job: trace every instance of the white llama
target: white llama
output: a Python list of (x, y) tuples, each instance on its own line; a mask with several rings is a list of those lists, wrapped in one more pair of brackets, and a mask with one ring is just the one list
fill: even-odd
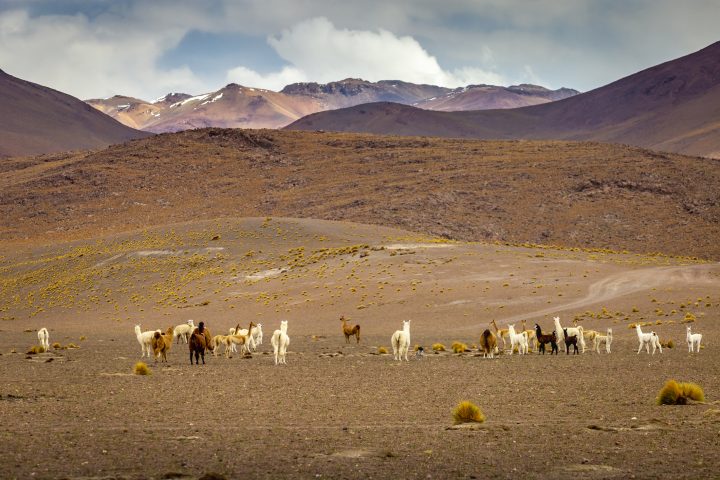
[(139, 324), (135, 326), (135, 331), (136, 337), (141, 347), (142, 351), (141, 357), (143, 357), (147, 354), (148, 359), (153, 355), (152, 342), (155, 332), (163, 333), (159, 330), (149, 331), (142, 332)]
[(43, 349), (45, 352), (49, 351), (50, 346), (49, 341), (49, 333), (47, 329), (48, 328), (42, 327), (44, 328), (39, 329), (37, 334), (40, 345)]
[[(566, 329), (569, 337), (577, 336), (579, 346), (581, 350), (581, 353), (585, 353), (586, 347), (584, 336), (584, 329), (581, 325), (576, 327), (570, 327)], [(554, 317), (554, 322), (558, 345), (563, 347), (565, 352), (568, 349), (565, 345), (565, 341), (564, 330), (560, 323), (560, 317)]]
[(286, 356), (287, 348), (290, 342), (289, 336), (287, 334), (288, 324), (288, 320), (282, 320), (279, 330), (275, 330), (271, 338), (271, 343), (273, 347), (274, 351), (275, 365), (279, 364), (286, 364)]
[(702, 338), (702, 334), (697, 333), (693, 334), (691, 332), (691, 326), (687, 325), (687, 333), (686, 338), (688, 346), (689, 352), (691, 353), (695, 352), (699, 353)]
[(638, 355), (645, 345), (646, 352), (650, 354), (650, 346), (652, 346), (652, 354), (655, 355), (656, 348), (660, 348), (660, 353), (662, 353), (662, 347), (658, 335), (654, 332), (647, 333), (643, 333), (639, 324), (636, 327), (637, 337), (638, 335), (639, 347), (637, 353)]
[(181, 337), (187, 345), (190, 336), (195, 329), (194, 320), (190, 319), (185, 324), (181, 324), (177, 325), (174, 329), (173, 335), (177, 338), (179, 344)]
[(404, 355), (405, 360), (408, 361), (408, 352), (410, 344), (410, 320), (403, 321), (403, 329), (395, 331), (391, 338), (391, 342), (394, 354), (394, 359), (402, 362), (402, 358)]
[(594, 339), (593, 338), (594, 344), (593, 349), (598, 353), (600, 353), (600, 345), (605, 342), (606, 351), (608, 354), (611, 353), (612, 333), (612, 328), (607, 328), (607, 334), (605, 335), (600, 334), (599, 332), (595, 334)]
[(526, 332), (516, 333), (514, 325), (508, 325), (508, 334), (511, 343), (510, 356), (513, 352), (516, 345), (518, 347), (518, 351), (520, 355), (527, 354), (529, 346), (528, 345), (528, 337)]

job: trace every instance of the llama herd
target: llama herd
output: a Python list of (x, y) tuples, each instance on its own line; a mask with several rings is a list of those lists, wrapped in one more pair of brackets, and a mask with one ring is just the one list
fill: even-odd
[[(141, 357), (153, 357), (167, 363), (167, 354), (175, 341), (188, 344), (190, 364), (205, 363), (205, 354), (208, 350), (218, 357), (220, 347), (224, 346), (224, 355), (228, 359), (231, 352), (238, 352), (238, 345), (242, 356), (255, 351), (263, 342), (262, 324), (251, 322), (246, 329), (237, 326), (229, 329), (228, 334), (212, 336), (203, 321), (196, 327), (192, 319), (185, 323), (169, 328), (164, 332), (157, 330), (142, 331), (141, 325), (135, 325), (134, 331), (141, 348)], [(564, 346), (565, 353), (569, 355), (571, 346), (575, 354), (585, 353), (588, 340), (592, 343), (592, 350), (600, 354), (600, 347), (604, 345), (606, 353), (610, 354), (613, 338), (612, 329), (608, 328), (605, 334), (578, 326), (574, 327), (562, 327), (559, 317), (554, 317), (554, 330), (549, 334), (543, 332), (538, 323), (533, 330), (527, 330), (523, 319), (521, 332), (515, 331), (515, 325), (510, 324), (507, 329), (500, 329), (493, 319), (490, 324), (494, 331), (486, 329), (480, 334), (479, 349), (485, 358), (493, 358), (499, 351), (499, 340), (504, 352), (508, 343), (510, 356), (517, 350), (520, 355), (528, 354), (532, 342), (536, 352), (545, 354), (546, 345), (550, 345), (550, 354), (558, 354), (560, 345)], [(275, 365), (287, 363), (286, 356), (290, 340), (288, 333), (288, 320), (282, 320), (279, 328), (272, 333), (271, 342), (273, 348)], [(394, 360), (398, 361), (407, 360), (410, 347), (410, 320), (402, 321), (402, 329), (394, 332), (391, 338)], [(646, 353), (654, 355), (657, 349), (662, 354), (663, 347), (656, 332), (643, 332), (639, 324), (635, 328), (639, 344), (638, 355), (645, 347)], [(689, 324), (686, 328), (686, 341), (689, 353), (698, 353), (701, 347), (702, 333), (692, 333)], [(359, 345), (360, 339), (360, 325), (350, 326), (344, 316), (340, 316), (342, 329), (347, 344), (353, 335)], [(42, 351), (48, 351), (50, 347), (48, 328), (39, 328), (37, 335)]]

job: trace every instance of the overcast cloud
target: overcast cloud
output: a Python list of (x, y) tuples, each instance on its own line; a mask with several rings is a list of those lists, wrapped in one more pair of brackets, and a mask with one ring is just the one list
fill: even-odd
[[(0, 68), (13, 75), (64, 91), (80, 98), (104, 97), (119, 93), (151, 100), (171, 91), (199, 93), (215, 90), (231, 81), (250, 86), (279, 90), (286, 84), (301, 81), (327, 82), (355, 76), (369, 80), (393, 79), (450, 86), (484, 83), (507, 85), (525, 82), (537, 83), (553, 88), (565, 86), (586, 91), (661, 62), (685, 55), (720, 40), (716, 23), (720, 15), (720, 2), (709, 0), (679, 2), (671, 0), (601, 1), (579, 0), (447, 0), (440, 2), (425, 0), (347, 2), (298, 0), (233, 1), (152, 0), (98, 0), (91, 2), (76, 0), (0, 0)], [(194, 48), (193, 40), (202, 38), (202, 48)]]

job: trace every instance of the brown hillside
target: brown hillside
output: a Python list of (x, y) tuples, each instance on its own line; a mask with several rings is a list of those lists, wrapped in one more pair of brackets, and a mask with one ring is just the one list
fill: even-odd
[(148, 134), (127, 127), (90, 107), (83, 102), (71, 96), (46, 87), (16, 78), (0, 70), (0, 157), (6, 156), (27, 155), (102, 147), (134, 138), (146, 137)]
[(720, 161), (655, 153), (637, 148), (593, 143), (513, 141), (482, 141), (295, 132), (206, 129), (159, 136), (118, 145), (99, 152), (12, 159), (3, 162), (0, 202), (3, 220), (0, 236), (6, 242), (30, 240), (47, 242), (61, 239), (84, 238), (175, 222), (229, 216), (280, 216), (352, 221), (390, 226), (463, 240), (494, 240), (598, 247), (720, 258), (720, 192)]
[(507, 87), (488, 85), (473, 85), (463, 88), (459, 88), (440, 96), (428, 98), (418, 102), (413, 103), (413, 106), (424, 109), (442, 111), (460, 111), (517, 108), (532, 105), (537, 105), (570, 97), (579, 94), (576, 90), (564, 88), (556, 90), (550, 90), (540, 86), (524, 84)]
[(423, 135), (496, 139), (547, 139), (588, 140), (629, 144), (661, 150), (711, 157), (720, 157), (720, 41), (698, 52), (642, 71), (595, 90), (555, 102), (517, 109), (458, 112), (451, 113), (427, 111), (399, 105), (378, 104), (364, 105), (336, 111), (313, 114), (288, 126), (292, 130), (325, 130), (408, 135)]

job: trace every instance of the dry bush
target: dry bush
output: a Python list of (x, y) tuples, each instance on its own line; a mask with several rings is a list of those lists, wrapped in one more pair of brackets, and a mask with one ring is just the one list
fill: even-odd
[(461, 401), (455, 408), (452, 413), (455, 424), (474, 422), (483, 423), (486, 418), (478, 406), (469, 401)]
[(62, 347), (60, 343), (59, 342), (55, 342), (52, 344), (52, 348), (55, 349), (61, 349)]
[(694, 401), (703, 402), (705, 401), (704, 393), (701, 387), (694, 383), (688, 382), (686, 383), (680, 383), (680, 386), (683, 396), (690, 399)]
[(413, 351), (417, 352), (420, 348), (422, 346), (418, 344), (414, 344), (416, 345), (414, 346)]
[(687, 323), (691, 323), (696, 321), (696, 316), (690, 312), (687, 312), (684, 317), (680, 322), (682, 324)]
[(704, 401), (704, 393), (701, 387), (693, 383), (679, 383), (672, 379), (667, 381), (660, 391), (656, 400), (658, 405), (682, 405), (687, 404), (688, 399), (696, 401)]
[(432, 350), (437, 352), (442, 351), (446, 351), (446, 347), (442, 344), (440, 343), (434, 343), (432, 346)]
[(27, 352), (28, 355), (33, 355), (37, 354), (42, 353), (45, 351), (43, 346), (37, 345), (35, 345), (31, 347)]
[(452, 343), (451, 348), (452, 349), (454, 353), (462, 353), (469, 350), (466, 344), (457, 341)]
[(379, 347), (378, 348), (378, 354), (387, 354), (388, 352), (387, 348), (382, 346), (381, 346)]
[(73, 343), (69, 343), (66, 347), (68, 349), (78, 349), (81, 348)]
[(135, 364), (133, 371), (135, 375), (151, 375), (152, 373), (150, 369), (147, 364), (141, 361), (140, 361)]
[(661, 345), (663, 348), (667, 348), (671, 349), (675, 347), (675, 344), (673, 340), (672, 339), (665, 341), (666, 342), (661, 341)]
[(80, 336), (79, 340), (81, 341), (85, 341), (87, 337), (83, 335), (81, 336)]

